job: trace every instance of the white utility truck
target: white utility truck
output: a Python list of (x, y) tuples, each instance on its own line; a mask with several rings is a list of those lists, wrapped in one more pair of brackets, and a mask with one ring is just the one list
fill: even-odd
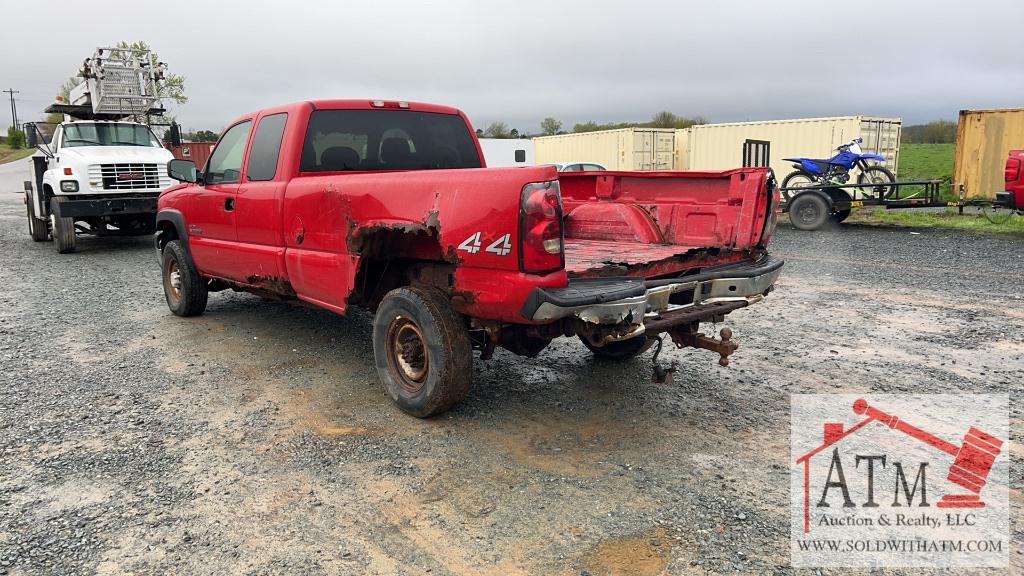
[(27, 141), (39, 151), (29, 159), (31, 176), (24, 184), (30, 235), (36, 241), (53, 240), (58, 253), (74, 252), (77, 233), (99, 235), (138, 235), (154, 233), (157, 200), (160, 192), (171, 185), (166, 166), (172, 156), (147, 124), (128, 120), (163, 114), (157, 87), (162, 80), (165, 66), (157, 62), (148, 50), (100, 48), (83, 65), (79, 72), (82, 82), (71, 91), (69, 102), (60, 101), (48, 107), (44, 112), (64, 114), (64, 121), (58, 124), (27, 123)]

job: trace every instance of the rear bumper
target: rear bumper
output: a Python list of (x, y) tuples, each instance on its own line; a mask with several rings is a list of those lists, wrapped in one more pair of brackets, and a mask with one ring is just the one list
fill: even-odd
[(1021, 206), (1016, 205), (1018, 204), (1014, 190), (1013, 191), (996, 192), (996, 204), (1011, 210), (1020, 209), (1024, 209), (1024, 201), (1021, 202)]
[[(713, 268), (697, 274), (673, 279), (649, 280), (629, 278), (572, 280), (568, 287), (558, 289), (536, 288), (520, 312), (525, 318), (539, 322), (547, 322), (574, 317), (590, 324), (613, 325), (627, 324), (639, 327), (649, 325), (652, 331), (663, 331), (682, 323), (707, 320), (759, 301), (772, 289), (784, 264), (783, 260), (768, 256), (757, 262), (748, 262)], [(628, 336), (633, 337), (644, 331), (635, 329)]]
[(155, 218), (159, 193), (150, 195), (136, 195), (120, 197), (90, 198), (77, 198), (67, 195), (63, 196), (64, 200), (61, 204), (61, 216), (78, 217), (114, 216), (133, 214), (151, 215)]

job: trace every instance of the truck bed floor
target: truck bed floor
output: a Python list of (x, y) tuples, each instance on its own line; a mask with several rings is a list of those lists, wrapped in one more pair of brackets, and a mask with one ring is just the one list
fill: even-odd
[(565, 267), (568, 274), (573, 277), (582, 277), (616, 275), (621, 276), (628, 275), (629, 269), (683, 255), (697, 247), (673, 245), (650, 244), (638, 242), (594, 240), (565, 239)]

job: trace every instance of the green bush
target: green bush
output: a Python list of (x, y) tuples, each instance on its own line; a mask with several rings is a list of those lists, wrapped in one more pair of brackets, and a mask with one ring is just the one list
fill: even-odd
[(24, 132), (12, 126), (8, 128), (7, 137), (7, 144), (12, 149), (20, 149), (25, 147), (26, 143), (26, 137)]

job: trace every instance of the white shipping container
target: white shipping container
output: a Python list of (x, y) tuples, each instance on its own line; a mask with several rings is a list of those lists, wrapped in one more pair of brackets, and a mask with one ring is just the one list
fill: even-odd
[(901, 127), (901, 119), (859, 116), (698, 125), (685, 130), (688, 134), (685, 151), (680, 151), (677, 138), (677, 169), (698, 170), (718, 170), (742, 166), (744, 142), (748, 140), (767, 141), (770, 147), (770, 164), (780, 181), (793, 170), (792, 163), (782, 160), (787, 157), (829, 158), (835, 155), (837, 147), (859, 137), (863, 139), (862, 149), (866, 153), (874, 153), (886, 157), (885, 166), (897, 173)]
[(672, 170), (675, 166), (676, 146), (676, 131), (672, 129), (627, 128), (622, 129), (539, 137), (533, 139), (538, 164), (548, 164), (560, 162), (595, 162), (603, 165), (610, 170), (643, 171)]
[(501, 167), (534, 166), (536, 162), (535, 146), (531, 139), (513, 139), (479, 138), (486, 165), (490, 167)]

